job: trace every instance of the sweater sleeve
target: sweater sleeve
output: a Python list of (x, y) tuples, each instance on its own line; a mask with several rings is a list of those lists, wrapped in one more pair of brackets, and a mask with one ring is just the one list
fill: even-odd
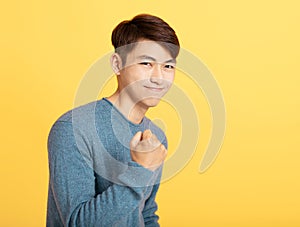
[[(160, 226), (158, 222), (159, 217), (156, 213), (157, 209), (157, 205), (156, 200), (155, 202), (157, 192), (159, 188), (162, 174), (162, 167), (163, 169), (162, 165), (159, 170), (159, 174), (155, 185), (153, 186), (152, 191), (148, 199), (146, 200), (145, 205), (143, 212), (143, 217), (145, 222), (145, 226), (148, 227), (156, 227)], [(165, 135), (162, 131), (158, 131), (161, 133), (159, 134), (163, 145), (168, 149), (168, 141)]]
[[(154, 185), (152, 189), (152, 191), (148, 199), (146, 200), (145, 205), (143, 212), (143, 216), (145, 225), (147, 227), (158, 227), (160, 226), (158, 222), (159, 217), (156, 213), (158, 207), (155, 198), (156, 200), (156, 195), (158, 191), (160, 185), (159, 181), (160, 182), (162, 174), (162, 165), (159, 170), (159, 174), (157, 180), (157, 184)], [(168, 143), (167, 139), (163, 133), (162, 134), (162, 142), (166, 148), (167, 150), (168, 148)]]
[(159, 184), (155, 185), (154, 184), (150, 197), (146, 200), (145, 205), (143, 212), (144, 223), (146, 227), (157, 227), (159, 226), (158, 221), (159, 217), (156, 213), (157, 209), (157, 204), (155, 200), (156, 194), (158, 190)]
[[(125, 172), (119, 176), (119, 180), (124, 184), (120, 185), (116, 184), (111, 185), (108, 189), (100, 194), (96, 194), (95, 189), (95, 178), (93, 169), (86, 162), (79, 151), (73, 133), (71, 122), (57, 122), (52, 128), (48, 138), (49, 167), (50, 175), (49, 190), (53, 198), (54, 202), (48, 209), (49, 221), (46, 226), (56, 226), (54, 222), (51, 222), (51, 214), (55, 213), (59, 215), (59, 219), (63, 226), (113, 226), (115, 222), (119, 222), (123, 218), (131, 214), (139, 205), (140, 201), (144, 199), (147, 187), (129, 187), (131, 179), (130, 172)], [(144, 168), (142, 178), (146, 185), (155, 178), (158, 178), (154, 173)], [(58, 217), (52, 217), (54, 220)]]

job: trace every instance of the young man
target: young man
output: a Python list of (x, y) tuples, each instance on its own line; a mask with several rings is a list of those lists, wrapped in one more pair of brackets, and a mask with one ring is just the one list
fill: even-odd
[(131, 226), (158, 226), (157, 206), (155, 199), (161, 175), (162, 165), (167, 153), (167, 142), (164, 133), (147, 118), (145, 114), (149, 108), (157, 105), (162, 97), (169, 89), (174, 79), (176, 58), (179, 51), (179, 42), (173, 29), (160, 18), (150, 15), (143, 14), (135, 17), (131, 20), (121, 22), (114, 30), (112, 34), (112, 43), (116, 51), (111, 57), (111, 66), (117, 77), (118, 88), (110, 97), (99, 100), (74, 109), (61, 116), (55, 123), (50, 132), (48, 141), (49, 163), (50, 174), (47, 216), (47, 226)]

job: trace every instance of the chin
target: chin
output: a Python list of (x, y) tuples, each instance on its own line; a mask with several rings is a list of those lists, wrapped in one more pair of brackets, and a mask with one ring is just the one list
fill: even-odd
[(145, 106), (150, 107), (154, 107), (158, 105), (160, 101), (160, 98), (148, 98), (142, 101), (142, 102)]

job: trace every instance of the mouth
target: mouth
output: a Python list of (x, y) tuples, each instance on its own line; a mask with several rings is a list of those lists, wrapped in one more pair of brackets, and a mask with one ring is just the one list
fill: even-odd
[(148, 86), (144, 86), (145, 88), (154, 92), (160, 92), (164, 90), (164, 88), (162, 87), (158, 87)]

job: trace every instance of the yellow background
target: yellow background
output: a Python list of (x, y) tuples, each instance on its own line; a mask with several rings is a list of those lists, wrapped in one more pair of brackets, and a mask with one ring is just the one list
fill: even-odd
[[(202, 96), (196, 104), (201, 124), (201, 134), (197, 151), (187, 166), (176, 176), (162, 184), (158, 196), (160, 222), (162, 226), (238, 226), (289, 227), (300, 226), (300, 164), (299, 134), (300, 124), (300, 69), (299, 65), (300, 53), (300, 5), (298, 0), (270, 1), (253, 0), (249, 1), (231, 0), (191, 1), (125, 0), (105, 1), (9, 1), (1, 3), (0, 22), (1, 118), (0, 169), (1, 189), (0, 198), (0, 226), (45, 226), (48, 174), (46, 142), (49, 129), (58, 116), (73, 106), (75, 95), (81, 79), (92, 63), (111, 50), (110, 35), (113, 27), (122, 20), (129, 19), (138, 13), (146, 12), (161, 16), (175, 29), (180, 39), (182, 47), (194, 53), (209, 67), (221, 87), (226, 104), (227, 120), (227, 131), (222, 149), (215, 163), (203, 175), (198, 172), (200, 162), (208, 142), (211, 122), (208, 107), (200, 91), (188, 93), (193, 101)], [(178, 126), (174, 112), (169, 120), (164, 111), (167, 107), (162, 104), (149, 115), (163, 115), (171, 149), (175, 148), (178, 141)], [(176, 81), (185, 88), (193, 85), (177, 77)], [(173, 120), (176, 130), (171, 131)]]

